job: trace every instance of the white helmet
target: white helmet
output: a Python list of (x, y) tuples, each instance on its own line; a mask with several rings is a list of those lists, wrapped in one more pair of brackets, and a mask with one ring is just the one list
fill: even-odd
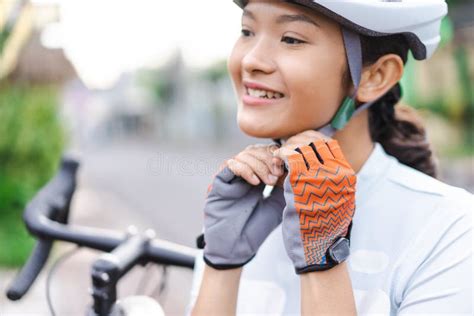
[[(445, 0), (283, 0), (283, 1), (304, 6), (317, 11), (340, 23), (343, 27), (343, 35), (350, 72), (356, 91), (360, 82), (362, 67), (362, 53), (359, 34), (374, 37), (401, 34), (405, 37), (414, 57), (419, 60), (427, 59), (433, 55), (441, 40), (440, 33), (442, 19), (447, 15), (448, 8)], [(346, 100), (330, 124), (317, 129), (331, 136), (338, 129), (344, 127), (351, 117), (372, 105), (376, 101), (360, 106), (356, 111), (355, 107), (355, 94), (352, 98), (352, 104)], [(234, 2), (242, 8), (247, 4), (249, 0), (234, 0)]]
[[(440, 27), (442, 18), (447, 14), (448, 8), (445, 0), (285, 0), (289, 2), (305, 6), (318, 11), (338, 22), (345, 27), (358, 33), (369, 36), (381, 36), (395, 34), (403, 34), (407, 40), (415, 58), (421, 60), (430, 58), (440, 43)], [(249, 0), (233, 0), (241, 7), (245, 6)]]

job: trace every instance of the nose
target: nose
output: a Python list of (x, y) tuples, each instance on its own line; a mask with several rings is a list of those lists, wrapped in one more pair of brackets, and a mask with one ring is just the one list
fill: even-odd
[(242, 67), (244, 71), (250, 74), (258, 72), (268, 74), (274, 72), (276, 67), (273, 59), (271, 46), (262, 39), (256, 41), (253, 45), (249, 47), (248, 51), (244, 55), (242, 62)]

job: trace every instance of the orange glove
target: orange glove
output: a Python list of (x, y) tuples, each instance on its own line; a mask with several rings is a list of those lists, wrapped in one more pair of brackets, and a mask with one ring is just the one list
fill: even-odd
[(351, 225), (355, 210), (355, 196), (356, 176), (354, 171), (344, 157), (336, 140), (325, 141), (317, 140), (309, 145), (297, 148), (298, 154), (293, 154), (288, 157), (287, 167), (289, 171), (284, 183), (284, 193), (286, 204), (283, 216), (283, 236), (287, 252), (294, 264), (297, 273), (326, 270), (335, 266), (346, 259), (349, 255), (349, 241)]

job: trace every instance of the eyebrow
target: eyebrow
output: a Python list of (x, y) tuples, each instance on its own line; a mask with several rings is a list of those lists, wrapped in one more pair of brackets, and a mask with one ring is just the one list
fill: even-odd
[[(277, 24), (281, 24), (295, 22), (302, 22), (309, 23), (315, 26), (320, 28), (321, 26), (315, 21), (311, 18), (306, 15), (302, 14), (295, 14), (293, 15), (282, 15), (277, 18)], [(244, 9), (243, 12), (243, 16), (247, 17), (253, 20), (257, 20), (256, 19), (254, 15), (251, 11)]]
[(246, 9), (244, 9), (243, 12), (243, 18), (244, 16), (249, 18), (253, 20), (257, 20), (256, 19), (254, 15), (251, 11), (249, 11)]
[(296, 14), (294, 15), (282, 15), (277, 18), (277, 24), (281, 24), (293, 22), (303, 22), (312, 24), (317, 27), (321, 27), (319, 24), (309, 17), (303, 14)]

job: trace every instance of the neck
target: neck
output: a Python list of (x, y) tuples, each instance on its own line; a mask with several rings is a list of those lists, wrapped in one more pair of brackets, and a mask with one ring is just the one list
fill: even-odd
[(374, 144), (371, 138), (369, 128), (369, 114), (368, 110), (365, 110), (353, 117), (344, 129), (337, 131), (333, 138), (337, 140), (345, 157), (356, 173), (360, 170), (369, 157), (374, 148)]

